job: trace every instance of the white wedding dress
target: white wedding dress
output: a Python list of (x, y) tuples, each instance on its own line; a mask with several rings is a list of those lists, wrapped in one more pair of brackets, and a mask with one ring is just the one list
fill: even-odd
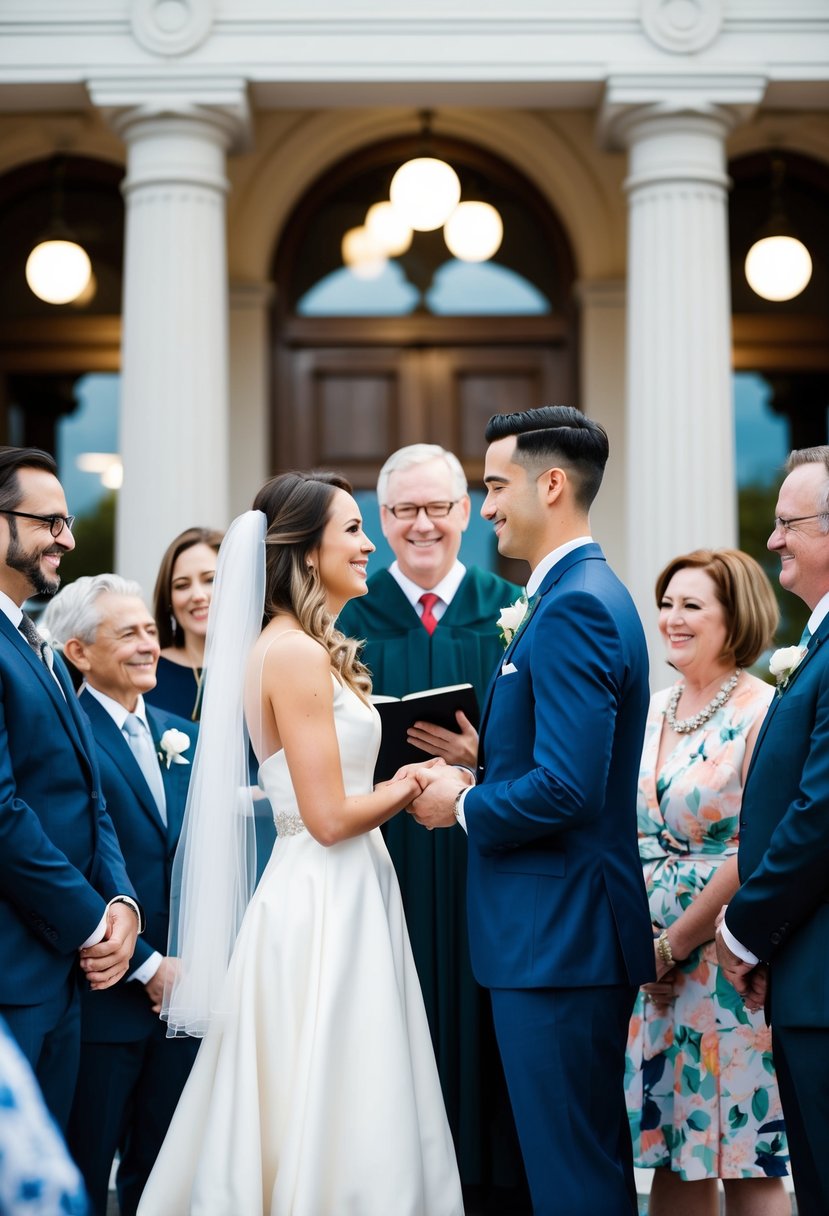
[[(325, 848), (303, 826), (282, 751), (262, 763), (259, 780), (275, 812), (279, 838), (243, 921), (226, 980), (222, 1014), (210, 1025), (139, 1207), (142, 1216), (463, 1216), (461, 1189), (419, 985), (412, 957), (396, 876), (379, 829)], [(347, 795), (369, 792), (380, 735), (379, 715), (335, 680), (334, 712)]]

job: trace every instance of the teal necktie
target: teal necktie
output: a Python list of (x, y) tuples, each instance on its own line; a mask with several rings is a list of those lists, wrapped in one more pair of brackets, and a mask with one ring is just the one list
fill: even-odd
[(808, 647), (812, 634), (807, 623), (804, 629), (798, 644), (801, 647)]

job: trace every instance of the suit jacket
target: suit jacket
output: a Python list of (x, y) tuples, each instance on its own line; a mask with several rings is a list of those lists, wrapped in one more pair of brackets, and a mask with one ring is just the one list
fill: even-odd
[(641, 624), (629, 594), (609, 568), (598, 545), (592, 543), (567, 553), (544, 578), (530, 614), (506, 651), (489, 688), (482, 714), (478, 785), (467, 793), (464, 805), (469, 837), (469, 929), (473, 967), (479, 983), (496, 988), (555, 987), (638, 984), (654, 978), (652, 933), (637, 843), (636, 802), (637, 779), (649, 697), (647, 652)]
[(165, 827), (145, 778), (126, 740), (105, 708), (86, 691), (78, 701), (88, 718), (98, 749), (102, 786), (119, 841), (146, 918), (146, 927), (138, 942), (126, 976), (113, 987), (100, 992), (84, 991), (82, 995), (82, 1038), (86, 1041), (126, 1042), (148, 1035), (158, 1023), (142, 983), (128, 979), (155, 951), (167, 955), (171, 868), (182, 825), (197, 732), (195, 724), (145, 704), (148, 723), (157, 748), (163, 732), (173, 727), (186, 733), (192, 741), (185, 764), (160, 764), (166, 797), (167, 823)]
[(809, 649), (782, 692), (773, 699), (758, 736), (743, 795), (738, 859), (741, 887), (727, 908), (727, 926), (737, 939), (762, 960), (771, 963), (770, 1016), (776, 1026), (829, 1026), (829, 987), (826, 980), (826, 944), (829, 933), (829, 644), (829, 617), (825, 617), (812, 639)]
[(107, 901), (117, 894), (135, 895), (101, 791), (94, 744), (65, 668), (56, 655), (55, 668), (64, 696), (49, 671), (4, 614), (0, 611), (0, 1005), (36, 1005), (59, 993), (78, 959), (77, 951), (103, 917)]

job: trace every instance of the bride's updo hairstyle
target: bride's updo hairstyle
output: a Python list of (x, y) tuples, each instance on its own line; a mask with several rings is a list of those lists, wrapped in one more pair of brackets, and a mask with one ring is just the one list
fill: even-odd
[(307, 559), (320, 545), (336, 489), (352, 494), (351, 484), (339, 473), (313, 471), (284, 473), (273, 478), (260, 489), (253, 502), (253, 509), (263, 511), (267, 522), (266, 545), (265, 622), (281, 611), (295, 615), (303, 630), (326, 648), (333, 667), (350, 687), (367, 697), (371, 690), (370, 672), (358, 659), (358, 642), (339, 631), (327, 608), (325, 591), (316, 567)]

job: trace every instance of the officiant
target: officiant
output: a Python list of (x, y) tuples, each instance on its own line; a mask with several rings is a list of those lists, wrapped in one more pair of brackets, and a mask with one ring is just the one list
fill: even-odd
[[(377, 486), (382, 530), (394, 554), (393, 565), (370, 576), (367, 595), (346, 605), (337, 624), (348, 635), (367, 640), (361, 657), (371, 670), (374, 693), (398, 697), (430, 688), (459, 683), (472, 683), (480, 702), (504, 648), (497, 623), (501, 610), (519, 597), (522, 590), (492, 572), (466, 566), (458, 559), (462, 538), (471, 514), (465, 474), (457, 456), (436, 445), (416, 444), (399, 449), (383, 464)], [(511, 1190), (523, 1195), (523, 1171), (492, 1029), (488, 999), (472, 978), (466, 927), (466, 835), (461, 831), (425, 833), (409, 816), (400, 815), (386, 826), (386, 841), (396, 868), (468, 1205), (503, 1211), (513, 1200)], [(459, 734), (426, 726), (409, 737), (416, 745), (451, 762), (475, 766), (478, 734), (462, 714)]]

